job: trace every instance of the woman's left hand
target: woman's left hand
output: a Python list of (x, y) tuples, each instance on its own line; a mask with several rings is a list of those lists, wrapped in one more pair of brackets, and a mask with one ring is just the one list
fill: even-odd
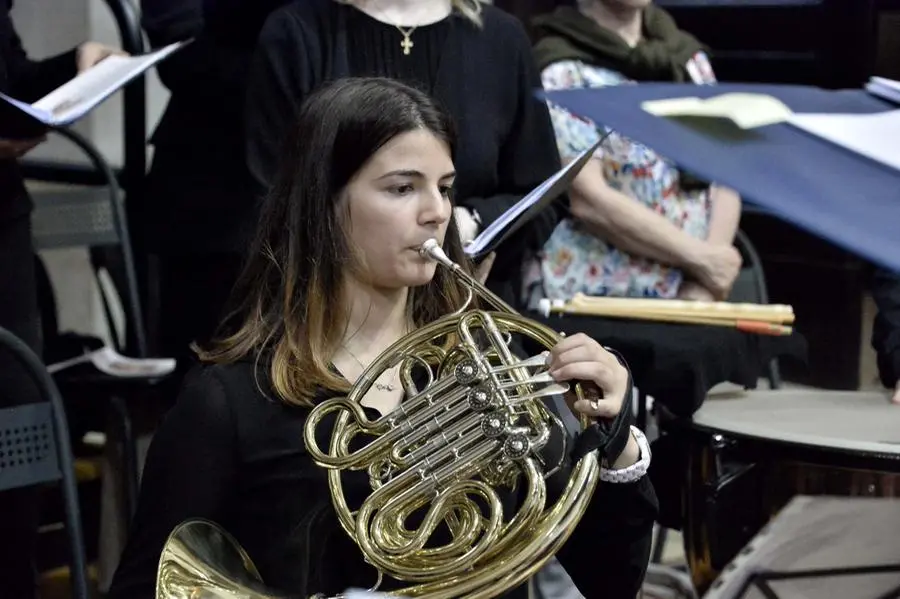
[(629, 388), (629, 372), (612, 353), (605, 349), (593, 339), (581, 332), (561, 341), (551, 349), (548, 359), (549, 373), (557, 382), (572, 381), (593, 382), (601, 392), (582, 400), (574, 401), (574, 394), (570, 393), (567, 399), (571, 408), (592, 418), (613, 419), (619, 414), (625, 403), (625, 395)]

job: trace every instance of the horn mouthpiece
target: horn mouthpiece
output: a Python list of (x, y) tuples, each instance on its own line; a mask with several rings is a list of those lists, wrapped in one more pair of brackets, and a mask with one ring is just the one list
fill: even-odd
[(419, 252), (422, 256), (431, 259), (451, 268), (458, 267), (446, 254), (436, 239), (427, 239), (420, 247)]

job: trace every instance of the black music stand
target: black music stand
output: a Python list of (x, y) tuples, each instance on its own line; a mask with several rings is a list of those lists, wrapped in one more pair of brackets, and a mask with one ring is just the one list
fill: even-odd
[(900, 503), (894, 499), (818, 497), (798, 496), (729, 564), (703, 599), (887, 599), (900, 597)]

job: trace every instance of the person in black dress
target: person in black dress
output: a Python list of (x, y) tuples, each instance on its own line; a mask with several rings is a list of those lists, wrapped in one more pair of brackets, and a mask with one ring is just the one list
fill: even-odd
[[(522, 197), (561, 167), (547, 107), (534, 94), (542, 85), (533, 62), (531, 44), (521, 23), (512, 15), (474, 0), (309, 0), (290, 4), (274, 12), (264, 25), (249, 81), (246, 123), (248, 142), (247, 160), (259, 194), (267, 191), (276, 169), (281, 141), (300, 103), (311, 91), (326, 81), (347, 76), (381, 76), (399, 79), (432, 95), (452, 114), (459, 129), (460, 152), (457, 161), (457, 216), (464, 242), (474, 237)], [(498, 250), (487, 285), (510, 304), (516, 305), (524, 259), (541, 248), (560, 218), (557, 206), (544, 212)]]
[(171, 93), (164, 114), (149, 141), (155, 150), (145, 189), (137, 197), (141, 200), (130, 208), (136, 243), (145, 261), (150, 284), (154, 286), (158, 302), (151, 302), (150, 321), (154, 334), (154, 353), (179, 359), (179, 374), (186, 372), (192, 362), (191, 342), (208, 342), (222, 315), (222, 309), (239, 272), (256, 221), (257, 209), (245, 160), (245, 140), (242, 127), (248, 71), (260, 29), (268, 14), (288, 0), (141, 0), (142, 25), (153, 49), (190, 38), (194, 41), (157, 66), (160, 79)]
[[(40, 357), (42, 350), (36, 283), (34, 250), (32, 245), (30, 216), (32, 207), (17, 163), (19, 159), (45, 139), (11, 139), (0, 122), (0, 325), (20, 338)], [(34, 102), (84, 70), (117, 51), (95, 42), (87, 42), (61, 55), (41, 61), (30, 60), (24, 50), (11, 18), (12, 0), (0, 0), (0, 92), (27, 102)], [(36, 588), (34, 553), (38, 522), (37, 489), (29, 488), (0, 494), (0, 536), (5, 546), (12, 548), (0, 562), (0, 595), (15, 599), (35, 596)], [(10, 354), (0, 351), (0, 409), (18, 404), (40, 401), (37, 390)]]
[[(324, 470), (313, 463), (302, 438), (311, 406), (346, 391), (373, 359), (405, 334), (463, 306), (465, 292), (449, 271), (420, 256), (417, 248), (430, 237), (439, 240), (452, 260), (468, 268), (453, 215), (457, 146), (450, 119), (423, 93), (387, 78), (349, 78), (330, 83), (308, 97), (284, 148), (281, 167), (263, 208), (258, 235), (234, 293), (234, 316), (223, 325), (224, 336), (201, 352), (205, 363), (188, 374), (183, 392), (155, 435), (147, 457), (139, 503), (128, 542), (109, 593), (110, 599), (152, 598), (157, 567), (166, 538), (178, 524), (193, 517), (214, 521), (232, 533), (251, 558), (268, 586), (301, 596), (372, 587), (375, 574), (336, 519)], [(657, 502), (646, 472), (651, 457), (640, 430), (624, 427), (619, 450), (611, 450), (600, 478), (619, 482), (600, 482), (583, 519), (557, 555), (586, 597), (634, 598), (647, 566)], [(550, 374), (557, 380), (590, 380), (602, 390), (603, 400), (574, 402), (574, 408), (597, 419), (616, 419), (630, 395), (630, 374), (614, 355), (580, 333), (567, 338), (550, 352)], [(362, 400), (366, 416), (373, 420), (394, 410), (404, 396), (396, 368), (384, 372)], [(348, 497), (363, 498), (372, 492), (367, 473), (347, 473), (344, 482)], [(382, 589), (396, 588), (397, 581), (386, 577)], [(507, 595), (521, 598), (522, 588)]]

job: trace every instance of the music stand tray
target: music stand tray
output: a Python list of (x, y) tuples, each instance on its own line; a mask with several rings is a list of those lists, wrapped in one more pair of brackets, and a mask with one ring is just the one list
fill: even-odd
[(850, 498), (797, 496), (793, 499), (745, 548), (727, 567), (705, 595), (703, 599), (879, 599), (900, 598), (900, 502), (892, 498)]

